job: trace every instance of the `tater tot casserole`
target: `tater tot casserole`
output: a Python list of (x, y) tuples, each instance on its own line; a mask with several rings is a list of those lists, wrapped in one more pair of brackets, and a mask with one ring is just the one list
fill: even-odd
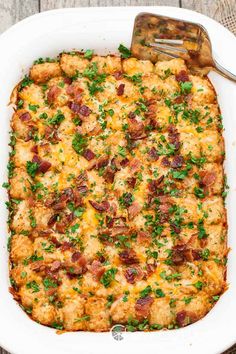
[(223, 169), (224, 149), (222, 121), (215, 91), (208, 78), (191, 74), (181, 58), (153, 63), (131, 57), (129, 50), (121, 45), (121, 55), (97, 56), (92, 51), (61, 53), (56, 59), (40, 58), (35, 61), (29, 72), (12, 92), (11, 103), (15, 106), (11, 124), (11, 149), (8, 167), (10, 181), (6, 184), (9, 194), (9, 237), (11, 293), (22, 308), (34, 321), (60, 330), (108, 332), (115, 324), (123, 324), (128, 331), (145, 331), (180, 328), (197, 321), (206, 315), (226, 289), (227, 223), (224, 196), (225, 177)]

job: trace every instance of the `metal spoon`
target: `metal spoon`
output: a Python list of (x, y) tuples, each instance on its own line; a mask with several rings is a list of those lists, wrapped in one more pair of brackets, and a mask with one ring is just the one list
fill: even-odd
[(207, 31), (202, 25), (178, 19), (147, 13), (141, 13), (136, 16), (134, 25), (131, 49), (133, 56), (143, 60), (150, 60), (155, 63), (160, 60), (169, 60), (175, 58), (183, 58), (190, 70), (194, 73), (205, 75), (212, 69), (221, 75), (235, 82), (236, 82), (236, 75), (235, 75), (223, 67), (213, 58), (211, 42)]

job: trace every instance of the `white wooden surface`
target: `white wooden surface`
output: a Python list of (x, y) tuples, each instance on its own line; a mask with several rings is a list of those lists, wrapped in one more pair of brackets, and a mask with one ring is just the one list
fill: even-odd
[[(140, 6), (144, 5), (148, 6), (155, 5), (161, 5), (181, 7), (198, 11), (211, 17), (214, 17), (219, 1), (225, 1), (225, 7), (232, 3), (236, 12), (236, 5), (235, 0), (215, 0), (217, 1), (209, 0), (0, 0), (0, 33), (8, 28), (15, 23), (27, 17), (36, 13), (48, 10), (69, 7), (78, 7), (109, 6)], [(227, 354), (236, 354), (236, 346), (227, 351)], [(10, 354), (1, 348), (0, 348), (0, 354)], [(2, 317), (0, 321), (5, 321)], [(14, 341), (14, 332), (12, 335)], [(33, 348), (31, 353), (33, 354)]]

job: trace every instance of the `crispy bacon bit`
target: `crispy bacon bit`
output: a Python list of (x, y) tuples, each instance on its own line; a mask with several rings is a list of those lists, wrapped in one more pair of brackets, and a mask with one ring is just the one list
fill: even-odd
[(110, 207), (110, 205), (108, 201), (104, 201), (100, 203), (90, 200), (89, 201), (89, 202), (93, 208), (100, 212), (108, 211), (108, 210)]
[(180, 234), (181, 230), (181, 227), (176, 225), (175, 223), (171, 223), (170, 226), (172, 231), (177, 234)]
[(50, 168), (51, 167), (51, 163), (45, 160), (41, 160), (40, 164), (38, 168), (38, 171), (42, 173), (46, 173)]
[(27, 122), (31, 120), (31, 116), (29, 112), (26, 112), (22, 114), (19, 116), (19, 119), (23, 122)]
[(125, 249), (125, 250), (119, 253), (119, 257), (122, 263), (123, 263), (127, 265), (133, 265), (131, 264), (139, 263), (139, 261), (135, 252), (131, 249)]
[(178, 168), (182, 167), (182, 166), (184, 162), (184, 158), (180, 155), (175, 155), (177, 156), (174, 156), (172, 161), (171, 163), (171, 167), (175, 169)]
[(215, 183), (216, 179), (216, 173), (214, 172), (203, 171), (200, 173), (201, 179), (200, 184), (202, 185), (200, 186), (204, 186), (208, 187)]
[(171, 166), (170, 165), (170, 162), (168, 158), (169, 157), (164, 156), (161, 161), (162, 166), (167, 167)]
[(131, 111), (130, 113), (129, 111), (128, 118), (133, 119), (135, 119), (136, 115), (135, 113)]
[(72, 213), (65, 215), (64, 216), (60, 221), (56, 223), (56, 230), (60, 233), (65, 233), (68, 226), (70, 225), (74, 218), (74, 214)]
[(38, 154), (38, 147), (39, 146), (35, 145), (31, 148), (31, 152), (36, 153), (34, 154)]
[(134, 172), (138, 171), (140, 169), (141, 165), (141, 164), (140, 160), (139, 160), (135, 158), (131, 160), (129, 166), (131, 171)]
[(155, 147), (153, 147), (149, 150), (148, 154), (149, 158), (154, 161), (156, 161), (160, 158), (159, 157), (158, 153)]
[(124, 93), (125, 84), (120, 84), (117, 89), (117, 94), (118, 96), (122, 96)]
[(111, 168), (115, 171), (119, 170), (121, 169), (120, 158), (116, 157), (113, 157), (111, 160), (111, 164), (110, 162)]
[(37, 173), (38, 172), (45, 173), (50, 169), (51, 165), (51, 163), (45, 160), (42, 160), (38, 155), (34, 155), (32, 161), (33, 162), (37, 163), (38, 165)]
[(51, 242), (56, 246), (54, 247), (58, 247), (57, 248), (61, 246), (61, 244), (57, 239), (55, 236), (52, 236), (50, 240), (51, 240)]
[(155, 263), (148, 263), (146, 266), (147, 272), (147, 276), (149, 276), (154, 273), (157, 267), (156, 261)]
[(32, 159), (32, 162), (40, 164), (41, 160), (41, 159), (38, 155), (34, 155)]
[(176, 150), (178, 150), (180, 147), (180, 135), (177, 130), (175, 126), (172, 123), (170, 126), (169, 124), (168, 131), (168, 138), (171, 144), (174, 145)]
[(60, 211), (58, 210), (63, 210), (66, 206), (66, 201), (61, 201), (63, 202), (59, 202), (55, 204), (51, 207), (53, 207), (53, 210)]
[(113, 73), (113, 77), (114, 76), (116, 80), (121, 80), (123, 77), (123, 72), (121, 71), (117, 71)]
[(88, 117), (92, 111), (91, 110), (88, 106), (84, 105), (81, 105), (80, 107), (79, 114), (85, 117)]
[(52, 232), (52, 230), (48, 229), (44, 229), (46, 230), (39, 230), (38, 233), (39, 236), (46, 237), (50, 236)]
[(148, 184), (148, 188), (151, 193), (153, 193), (157, 192), (158, 188), (160, 188), (160, 185), (164, 179), (164, 175), (160, 176), (157, 180), (151, 180)]
[(105, 268), (101, 263), (100, 261), (94, 260), (93, 261), (89, 268), (90, 271), (93, 275), (95, 279), (99, 281), (101, 277), (104, 273), (105, 272)]
[(98, 170), (99, 169), (103, 167), (106, 167), (109, 163), (109, 157), (107, 156), (102, 156), (96, 161), (94, 160), (90, 162), (90, 163), (87, 168), (88, 171), (89, 169), (89, 171), (95, 168)]
[(129, 206), (128, 211), (128, 216), (129, 220), (131, 220), (136, 216), (137, 216), (142, 209), (142, 208), (138, 202), (134, 202)]
[(145, 128), (143, 123), (139, 121), (138, 121), (134, 118), (130, 119), (129, 120), (129, 127), (128, 129), (131, 141), (132, 140), (136, 140), (143, 139), (147, 137), (146, 133), (144, 132), (144, 128)]
[(58, 135), (58, 132), (56, 128), (48, 126), (46, 126), (45, 129), (45, 139), (46, 139), (51, 142), (56, 143), (61, 140)]
[(151, 243), (152, 240), (151, 237), (150, 233), (146, 231), (139, 231), (137, 237), (137, 242), (140, 244), (146, 244), (146, 245)]
[(155, 121), (157, 108), (156, 102), (148, 105), (148, 109), (145, 113), (145, 117), (151, 119)]
[(96, 164), (96, 169), (101, 169), (99, 168), (106, 167), (109, 163), (109, 157), (107, 156), (101, 156), (98, 160)]
[(68, 77), (64, 77), (63, 79), (64, 83), (70, 85), (72, 83), (72, 79)]
[(104, 180), (108, 183), (113, 183), (114, 181), (114, 179), (116, 171), (114, 170), (109, 166), (105, 169), (105, 170), (103, 174), (103, 176)]
[(55, 86), (52, 86), (49, 90), (47, 94), (47, 100), (49, 104), (52, 104), (56, 100), (59, 95), (61, 91), (61, 90), (58, 86), (54, 85)]
[(175, 266), (181, 265), (185, 262), (184, 261), (192, 262), (192, 261), (201, 259), (201, 255), (200, 251), (189, 248), (188, 248), (187, 244), (178, 244), (172, 248), (172, 260)]
[(129, 231), (129, 227), (127, 226), (114, 226), (111, 230), (111, 237), (115, 237), (119, 235), (124, 235), (128, 233)]
[(83, 153), (83, 157), (88, 161), (92, 160), (95, 156), (95, 155), (92, 150), (88, 149), (85, 149)]
[[(69, 275), (69, 278), (72, 278), (78, 275), (84, 274), (87, 270), (87, 261), (85, 257), (81, 254), (80, 255), (80, 256), (75, 255), (75, 261), (69, 262), (70, 261), (66, 261), (63, 265), (66, 270), (68, 275)], [(76, 254), (81, 252), (75, 252)], [(73, 258), (73, 255), (72, 256)]]
[(170, 210), (171, 204), (169, 203), (162, 203), (164, 204), (160, 204), (159, 207), (160, 212), (164, 214), (168, 214), (169, 212), (169, 208)]
[[(81, 88), (72, 83), (71, 85), (67, 87), (66, 92), (66, 93), (74, 98), (80, 95), (81, 97), (81, 94), (84, 90)], [(78, 101), (77, 103), (79, 103)]]
[(135, 304), (135, 309), (136, 313), (139, 318), (147, 318), (149, 315), (151, 306), (154, 300), (151, 296), (146, 296), (146, 297), (138, 299)]
[(184, 254), (185, 245), (178, 246), (178, 249), (177, 246), (174, 246), (172, 250), (172, 258), (171, 256), (172, 261), (174, 264), (175, 265), (179, 265), (183, 264), (183, 263), (185, 259)]
[(84, 183), (88, 180), (88, 176), (86, 171), (82, 172), (76, 179), (76, 184), (79, 186), (84, 185)]
[(72, 254), (71, 261), (74, 263), (78, 261), (81, 256), (81, 253), (77, 251), (78, 252), (75, 252)]
[(88, 192), (88, 188), (85, 184), (84, 186), (78, 186), (77, 189), (78, 192), (83, 195), (87, 193)]
[(34, 199), (31, 195), (29, 198), (28, 196), (28, 201), (29, 207), (34, 207), (36, 202), (35, 199), (35, 197)]
[(60, 248), (62, 252), (69, 250), (72, 246), (73, 248), (73, 244), (71, 242), (65, 241), (64, 241), (61, 246)]
[(189, 77), (186, 71), (185, 70), (181, 70), (180, 72), (175, 75), (176, 80), (179, 82), (185, 82), (190, 81), (189, 78)]
[(56, 222), (59, 215), (60, 214), (55, 214), (51, 216), (47, 224), (49, 227), (52, 227)]
[(74, 113), (79, 114), (80, 110), (80, 104), (73, 102), (72, 101), (69, 105), (69, 107)]
[(180, 104), (184, 102), (185, 100), (185, 99), (184, 95), (177, 95), (179, 96), (175, 97), (174, 102), (176, 104)]
[(196, 322), (198, 318), (196, 314), (194, 312), (182, 310), (176, 314), (176, 322), (179, 327), (183, 327), (186, 326), (191, 323)]
[(52, 196), (52, 197), (47, 200), (46, 199), (45, 206), (50, 207), (51, 207), (55, 210), (61, 210), (65, 208), (68, 202), (69, 202), (73, 201), (75, 206), (83, 205), (82, 204), (82, 200), (81, 193), (78, 189), (66, 188), (61, 194), (59, 197)]
[(53, 272), (58, 271), (59, 270), (61, 266), (61, 262), (57, 260), (53, 262), (50, 267), (50, 271)]
[(120, 163), (121, 167), (125, 168), (129, 163), (129, 159), (127, 158), (123, 158), (125, 159), (122, 159)]
[(187, 312), (185, 310), (181, 310), (183, 311), (178, 312), (176, 316), (176, 321), (179, 327), (184, 327), (186, 324), (186, 320)]
[(45, 271), (46, 267), (45, 262), (42, 260), (38, 260), (40, 261), (36, 261), (30, 264), (31, 271), (32, 270), (36, 272), (41, 272)]
[(128, 268), (124, 271), (124, 273), (125, 277), (128, 283), (133, 284), (137, 281), (142, 280), (144, 276), (144, 273), (140, 266), (136, 265), (133, 266)]
[(129, 177), (129, 179), (128, 177), (126, 181), (128, 185), (128, 186), (133, 189), (135, 187), (136, 183), (136, 178), (134, 177)]
[(117, 226), (127, 226), (125, 225), (126, 219), (125, 217), (117, 217), (111, 218), (110, 216), (106, 216), (106, 224), (108, 228), (111, 228)]

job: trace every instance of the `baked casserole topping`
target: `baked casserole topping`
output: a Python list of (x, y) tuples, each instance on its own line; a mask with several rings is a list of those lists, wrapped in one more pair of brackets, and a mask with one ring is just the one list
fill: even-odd
[(227, 224), (224, 203), (224, 175), (223, 171), (224, 149), (221, 117), (214, 89), (207, 77), (191, 75), (182, 59), (153, 63), (132, 58), (128, 49), (120, 45), (121, 56), (96, 56), (92, 51), (63, 53), (56, 59), (38, 59), (24, 78), (13, 91), (11, 101), (16, 106), (11, 123), (11, 152), (8, 166), (10, 183), (5, 185), (9, 191), (10, 261), (11, 293), (33, 320), (45, 325), (68, 331), (107, 331), (115, 324), (124, 324), (128, 331), (183, 327), (200, 319), (209, 311), (226, 288)]

